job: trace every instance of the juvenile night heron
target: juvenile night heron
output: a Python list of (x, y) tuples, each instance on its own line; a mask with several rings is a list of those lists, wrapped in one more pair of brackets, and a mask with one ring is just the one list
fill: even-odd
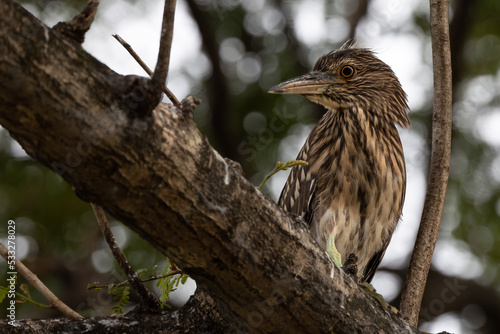
[(312, 236), (331, 257), (341, 255), (341, 264), (351, 252), (357, 256), (358, 273), (360, 281), (370, 282), (383, 257), (401, 215), (405, 196), (406, 174), (403, 149), (395, 124), (405, 127), (410, 125), (406, 95), (391, 68), (379, 59), (368, 49), (343, 47), (320, 57), (311, 73), (284, 82), (270, 89), (269, 93), (284, 94), (298, 94), (326, 107), (327, 111), (309, 135), (297, 158), (308, 162), (308, 166), (297, 166), (293, 168), (283, 189), (278, 203), (289, 212), (303, 217), (309, 224)]

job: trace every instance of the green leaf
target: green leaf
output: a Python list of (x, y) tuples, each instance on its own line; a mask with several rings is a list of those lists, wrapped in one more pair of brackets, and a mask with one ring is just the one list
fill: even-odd
[(118, 301), (118, 305), (112, 306), (112, 314), (122, 314), (124, 313), (124, 309), (127, 305), (129, 303), (130, 287), (131, 286), (123, 286), (114, 285), (114, 287), (112, 290), (113, 300), (117, 300)]
[[(179, 285), (179, 283), (183, 284), (187, 281), (188, 275), (184, 274), (183, 275), (179, 274), (174, 274), (176, 275), (172, 275), (160, 278), (157, 283), (157, 287), (159, 288), (161, 293), (160, 300), (162, 303), (162, 307), (165, 305), (169, 306), (164, 302), (169, 299), (170, 293), (176, 290)], [(171, 274), (173, 270), (178, 270), (177, 266), (174, 264), (167, 258), (166, 266), (162, 275), (163, 276)]]

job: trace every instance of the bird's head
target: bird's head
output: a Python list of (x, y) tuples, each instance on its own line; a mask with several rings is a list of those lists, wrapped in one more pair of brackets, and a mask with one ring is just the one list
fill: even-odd
[(376, 57), (371, 50), (360, 48), (342, 48), (339, 50), (331, 52), (321, 57), (316, 63), (312, 72), (289, 80), (271, 88), (268, 92), (279, 94), (296, 94), (305, 96), (310, 100), (320, 104), (329, 109), (344, 109), (356, 107), (370, 113), (381, 120), (386, 120), (397, 123), (403, 127), (409, 126), (410, 122), (407, 115), (408, 106), (406, 96), (399, 81), (389, 66)]

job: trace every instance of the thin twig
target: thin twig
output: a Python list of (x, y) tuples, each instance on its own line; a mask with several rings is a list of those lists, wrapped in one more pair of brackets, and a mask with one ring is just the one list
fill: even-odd
[(48, 305), (36, 302), (36, 301), (20, 293), (17, 292), (14, 294), (25, 301), (19, 301), (20, 304), (28, 303), (32, 304), (37, 307), (47, 309), (53, 309), (54, 307), (54, 306), (50, 304)]
[[(54, 308), (58, 310), (63, 314), (68, 317), (79, 318), (83, 317), (75, 311), (70, 308), (65, 304), (56, 296), (40, 281), (36, 275), (32, 272), (20, 261), (16, 257), (15, 262), (15, 267), (18, 272), (51, 304)], [(7, 248), (2, 244), (0, 242), (0, 252), (1, 256), (7, 260), (9, 256)]]
[[(177, 275), (182, 275), (184, 274), (182, 270), (178, 269), (167, 274), (156, 277), (152, 277), (145, 279), (144, 280), (139, 278), (142, 283), (148, 282), (161, 279), (164, 278)], [(94, 290), (98, 288), (107, 288), (111, 285), (107, 284), (92, 284), (87, 287), (87, 291), (90, 290)], [(125, 285), (130, 285), (130, 281), (125, 281), (113, 285), (117, 287)]]
[[(152, 76), (153, 72), (144, 62), (140, 57), (133, 49), (122, 37), (117, 34), (113, 34), (112, 36), (123, 46), (136, 61), (145, 71), (150, 77)], [(179, 101), (171, 91), (165, 86), (163, 86), (163, 91), (171, 101), (174, 105), (178, 105)]]
[(176, 270), (164, 275), (162, 275), (158, 277), (153, 277), (146, 279), (140, 281), (144, 282), (147, 282), (156, 280), (172, 276), (178, 275), (182, 275), (184, 274), (182, 270), (178, 269), (176, 269)]
[(432, 46), (434, 81), (434, 94), (431, 156), (427, 191), (419, 229), (402, 296), (401, 309), (402, 314), (409, 319), (409, 325), (417, 327), (421, 304), (426, 281), (439, 231), (444, 205), (449, 172), (451, 145), (452, 115), (452, 76), (449, 33), (448, 0), (430, 0), (430, 15)]
[(132, 287), (137, 292), (145, 306), (150, 310), (160, 310), (160, 305), (159, 300), (144, 286), (127, 260), (124, 254), (117, 243), (112, 233), (104, 211), (101, 207), (93, 203), (91, 203), (100, 228), (111, 251), (113, 255), (125, 274)]
[(157, 100), (160, 101), (163, 90), (167, 77), (169, 68), (170, 54), (173, 35), (174, 20), (175, 12), (176, 0), (165, 0), (163, 18), (159, 52), (155, 70), (152, 76), (149, 89), (153, 101)]

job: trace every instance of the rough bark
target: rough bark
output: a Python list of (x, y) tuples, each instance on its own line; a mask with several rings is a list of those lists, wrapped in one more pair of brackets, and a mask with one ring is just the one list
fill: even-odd
[(228, 333), (232, 330), (218, 312), (217, 306), (209, 295), (202, 293), (197, 293), (182, 309), (171, 312), (145, 314), (140, 312), (131, 312), (127, 314), (110, 317), (96, 317), (79, 319), (75, 322), (75, 318), (37, 319), (31, 320), (27, 319), (17, 321), (15, 327), (5, 324), (5, 321), (0, 322), (0, 334), (27, 334), (78, 333), (114, 333), (141, 334), (145, 333), (166, 334), (213, 333)]
[[(79, 44), (51, 30), (11, 0), (0, 0), (0, 10), (3, 14), (0, 29), (0, 122), (33, 158), (57, 172), (74, 188), (77, 195), (84, 200), (98, 204), (170, 258), (195, 280), (200, 288), (214, 300), (213, 304), (185, 307), (177, 312), (180, 318), (197, 320), (200, 326), (198, 332), (219, 333), (222, 323), (226, 322), (225, 332), (376, 333), (417, 333), (399, 316), (388, 311), (341, 270), (333, 265), (313, 241), (304, 224), (290, 217), (260, 192), (214, 150), (197, 128), (189, 112), (191, 99), (177, 107), (161, 104), (146, 118), (135, 110), (141, 103), (143, 78), (118, 75), (85, 52)], [(129, 321), (134, 315), (67, 321), (68, 326), (92, 323), (100, 326), (108, 321), (107, 332), (122, 332), (124, 327), (114, 327), (112, 323)], [(55, 321), (47, 320), (21, 321), (20, 333), (51, 328)], [(158, 317), (164, 326), (151, 331), (168, 331), (178, 325), (171, 314), (143, 315), (139, 318)], [(211, 317), (212, 312), (219, 314), (221, 319), (215, 329), (202, 327)]]

